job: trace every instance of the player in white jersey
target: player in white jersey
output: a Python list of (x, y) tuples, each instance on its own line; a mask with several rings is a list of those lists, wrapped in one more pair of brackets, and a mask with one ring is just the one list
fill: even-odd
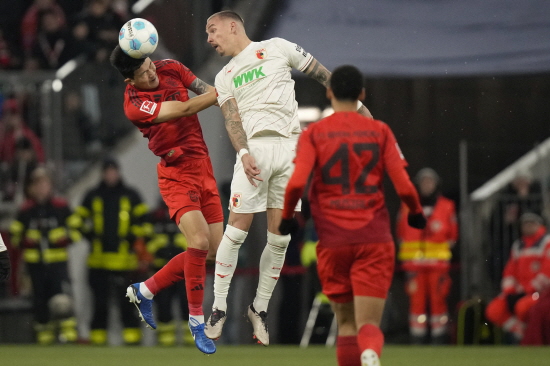
[[(297, 140), (301, 131), (297, 113), (297, 105), (291, 73), (292, 68), (301, 71), (327, 87), (331, 73), (300, 46), (280, 38), (275, 38), (260, 42), (253, 42), (247, 37), (242, 18), (234, 11), (222, 11), (211, 16), (207, 21), (206, 29), (209, 44), (222, 56), (232, 56), (232, 60), (216, 75), (215, 84), (218, 94), (218, 100), (232, 144), (238, 153), (232, 181), (229, 220), (217, 253), (214, 286), (215, 298), (211, 315), (206, 324), (205, 333), (209, 338), (216, 339), (221, 336), (223, 325), (227, 317), (227, 305), (226, 300), (230, 284), (237, 262), (239, 249), (246, 237), (255, 213), (267, 211), (268, 229), (266, 246), (261, 256), (259, 282), (255, 299), (248, 309), (248, 316), (253, 326), (255, 339), (266, 346), (270, 343), (266, 321), (268, 304), (284, 263), (285, 253), (290, 241), (290, 235), (280, 235), (278, 228), (282, 215), (284, 192), (294, 167), (293, 162)], [(358, 111), (367, 116), (371, 116), (369, 111), (362, 104)]]

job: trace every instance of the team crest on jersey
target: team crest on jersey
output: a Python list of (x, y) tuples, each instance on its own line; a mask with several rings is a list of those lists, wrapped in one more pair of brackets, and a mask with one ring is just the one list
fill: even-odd
[(231, 200), (231, 203), (234, 208), (238, 208), (241, 207), (242, 199), (242, 194), (240, 193), (234, 193)]
[(144, 101), (141, 106), (140, 109), (140, 110), (149, 114), (153, 115), (155, 110), (157, 106), (157, 104), (151, 101)]
[(265, 48), (263, 49), (261, 49), (256, 51), (256, 55), (258, 59), (265, 59), (267, 57), (267, 53)]
[(541, 268), (541, 266), (540, 262), (536, 261), (533, 261), (530, 266), (531, 271), (535, 273), (539, 272)]
[(188, 190), (188, 195), (192, 202), (197, 202), (199, 199), (199, 195), (197, 191), (191, 190), (189, 192)]

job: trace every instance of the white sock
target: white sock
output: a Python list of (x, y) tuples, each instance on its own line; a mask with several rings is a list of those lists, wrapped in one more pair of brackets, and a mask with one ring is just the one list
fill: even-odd
[(143, 296), (147, 299), (151, 300), (154, 298), (154, 294), (148, 289), (144, 282), (141, 282), (139, 285), (139, 290)]
[(201, 324), (205, 323), (204, 319), (204, 315), (189, 315), (189, 324), (195, 326)]
[(267, 243), (260, 260), (260, 270), (259, 281), (256, 296), (253, 305), (256, 312), (267, 311), (268, 304), (278, 280), (284, 263), (286, 251), (290, 241), (290, 235), (277, 235), (267, 231)]
[(217, 251), (216, 260), (214, 286), (214, 292), (215, 298), (213, 308), (224, 311), (228, 310), (226, 300), (232, 278), (238, 262), (238, 252), (248, 233), (229, 225), (227, 225), (221, 242)]

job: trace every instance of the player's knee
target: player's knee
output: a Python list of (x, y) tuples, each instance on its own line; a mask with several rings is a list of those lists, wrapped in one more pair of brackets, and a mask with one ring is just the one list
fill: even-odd
[(209, 248), (209, 242), (208, 237), (206, 234), (202, 233), (198, 233), (194, 235), (185, 239), (187, 239), (188, 247), (201, 250), (208, 250)]
[(286, 251), (289, 245), (291, 239), (290, 235), (279, 235), (272, 233), (269, 230), (267, 233), (267, 242), (270, 250), (274, 253), (286, 253)]
[(240, 247), (245, 240), (248, 234), (248, 232), (237, 228), (228, 224), (224, 233), (224, 237), (228, 239), (228, 244)]

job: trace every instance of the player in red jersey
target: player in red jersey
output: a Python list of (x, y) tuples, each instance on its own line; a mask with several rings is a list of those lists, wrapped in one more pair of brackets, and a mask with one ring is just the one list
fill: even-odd
[[(160, 192), (169, 209), (170, 216), (178, 225), (188, 242), (188, 250), (175, 257), (147, 281), (129, 286), (126, 294), (136, 306), (143, 320), (152, 328), (156, 328), (152, 312), (152, 299), (155, 294), (176, 282), (185, 279), (190, 315), (189, 324), (198, 349), (207, 354), (215, 353), (215, 343), (204, 335), (204, 318), (202, 306), (204, 292), (205, 266), (207, 255), (213, 259), (223, 232), (223, 212), (207, 149), (196, 113), (216, 103), (216, 90), (198, 78), (186, 67), (176, 60), (153, 61), (149, 58), (135, 59), (127, 55), (117, 46), (111, 54), (111, 63), (124, 76), (126, 85), (124, 109), (126, 115), (149, 140), (149, 149), (162, 160), (157, 167)], [(192, 99), (188, 98), (188, 89), (200, 95)]]
[(365, 365), (371, 366), (378, 365), (384, 341), (383, 335), (379, 327), (387, 294), (393, 274), (395, 250), (382, 185), (384, 172), (388, 173), (399, 196), (410, 209), (409, 224), (422, 229), (427, 221), (423, 215), (418, 195), (405, 169), (407, 164), (400, 151), (391, 129), (384, 123), (361, 115), (356, 112), (357, 101), (365, 98), (361, 72), (352, 66), (343, 66), (336, 69), (331, 77), (327, 95), (335, 111), (333, 115), (313, 124), (303, 132), (298, 142), (295, 169), (286, 189), (283, 217), (279, 230), (283, 234), (289, 233), (296, 224), (293, 218), (294, 209), (303, 192), (312, 171), (313, 173), (309, 197), (311, 210), (319, 240), (317, 248), (318, 272), (324, 292), (329, 298), (338, 323), (337, 359), (340, 366)]

